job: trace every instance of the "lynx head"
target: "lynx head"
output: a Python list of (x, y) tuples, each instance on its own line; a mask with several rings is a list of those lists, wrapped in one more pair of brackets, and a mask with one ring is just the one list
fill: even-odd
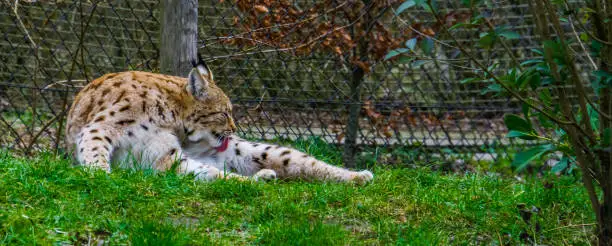
[(191, 113), (187, 118), (184, 125), (185, 129), (185, 143), (186, 147), (213, 148), (220, 152), (224, 151), (227, 147), (228, 137), (236, 131), (236, 126), (232, 117), (232, 107), (231, 102), (226, 94), (215, 84), (212, 72), (203, 60), (198, 53), (198, 60), (192, 62), (193, 68), (189, 74), (185, 90), (194, 98)]

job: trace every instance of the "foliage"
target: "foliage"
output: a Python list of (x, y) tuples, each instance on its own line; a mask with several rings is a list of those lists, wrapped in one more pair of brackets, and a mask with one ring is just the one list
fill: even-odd
[[(242, 15), (233, 16), (233, 24), (242, 32), (237, 35), (229, 35), (225, 42), (229, 44), (245, 47), (252, 47), (258, 45), (263, 45), (274, 48), (280, 51), (290, 51), (296, 55), (308, 55), (314, 52), (323, 52), (332, 53), (341, 59), (345, 59), (358, 66), (367, 72), (372, 62), (382, 59), (389, 50), (397, 47), (402, 43), (397, 35), (392, 32), (380, 19), (387, 14), (390, 7), (397, 4), (399, 0), (387, 1), (361, 1), (341, 2), (329, 0), (321, 1), (305, 6), (300, 6), (304, 3), (285, 1), (247, 0), (236, 0), (236, 5)], [(351, 51), (358, 47), (358, 43), (367, 40), (365, 50), (360, 55)], [(371, 59), (364, 58), (371, 55)]]
[[(610, 7), (610, 2), (596, 0), (588, 3), (586, 7), (573, 10), (566, 1), (557, 1), (541, 0), (529, 2), (534, 18), (535, 30), (538, 35), (541, 48), (532, 50), (538, 57), (519, 63), (507, 41), (520, 38), (518, 34), (510, 30), (507, 26), (497, 25), (479, 13), (478, 7), (487, 3), (480, 1), (462, 1), (472, 12), (468, 21), (450, 25), (446, 22), (446, 14), (436, 8), (432, 1), (415, 1), (409, 0), (404, 2), (402, 10), (412, 7), (420, 7), (432, 14), (440, 31), (437, 38), (453, 40), (458, 52), (467, 57), (475, 65), (474, 76), (460, 81), (464, 83), (483, 81), (488, 82), (489, 86), (483, 89), (483, 93), (495, 96), (509, 96), (519, 101), (522, 105), (522, 116), (511, 114), (506, 115), (504, 120), (509, 131), (507, 137), (532, 142), (536, 145), (515, 155), (512, 165), (520, 172), (534, 160), (561, 153), (563, 158), (552, 169), (558, 173), (569, 169), (575, 164), (581, 168), (583, 180), (599, 225), (599, 245), (612, 245), (612, 180), (609, 175), (612, 171), (610, 128), (612, 127), (612, 100), (611, 96), (612, 80), (610, 69), (612, 62), (612, 30), (609, 25), (610, 15), (602, 10)], [(494, 59), (487, 58), (483, 60), (471, 53), (469, 48), (458, 42), (453, 31), (460, 26), (469, 27), (463, 31), (480, 31), (478, 45), (487, 50), (501, 44), (506, 53), (513, 61), (512, 67), (505, 71), (501, 71), (499, 62)], [(585, 88), (584, 77), (578, 69), (577, 53), (572, 47), (572, 42), (578, 42), (582, 52), (587, 55), (593, 68), (590, 75), (593, 79), (591, 88)], [(566, 22), (574, 32), (573, 38), (568, 40), (555, 37), (566, 37), (565, 29), (560, 22)], [(599, 186), (603, 191), (603, 198), (598, 197), (595, 186)], [(584, 35), (580, 35), (575, 31), (577, 26), (581, 27)], [(404, 52), (390, 52), (387, 56), (394, 56)], [(587, 50), (587, 41), (591, 43), (590, 50)], [(597, 65), (591, 56), (599, 59)], [(584, 28), (590, 24), (592, 29)]]

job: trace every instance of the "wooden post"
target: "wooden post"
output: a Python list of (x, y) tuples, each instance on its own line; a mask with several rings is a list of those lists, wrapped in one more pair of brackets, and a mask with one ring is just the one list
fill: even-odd
[(164, 74), (186, 77), (192, 68), (191, 61), (197, 58), (197, 19), (198, 15), (197, 10), (198, 4), (198, 0), (161, 0), (161, 13), (162, 17), (160, 55), (160, 72)]

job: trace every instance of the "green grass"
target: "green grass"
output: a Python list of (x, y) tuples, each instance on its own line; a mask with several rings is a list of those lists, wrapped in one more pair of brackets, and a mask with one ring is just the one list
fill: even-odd
[[(511, 177), (473, 173), (462, 175), (433, 172), (428, 169), (386, 169), (380, 166), (373, 166), (375, 177), (373, 182), (365, 186), (328, 183), (310, 183), (298, 181), (280, 181), (264, 183), (252, 183), (232, 181), (201, 182), (194, 180), (193, 176), (148, 171), (116, 170), (110, 175), (100, 172), (93, 173), (70, 166), (70, 161), (42, 154), (35, 158), (17, 158), (0, 152), (0, 244), (82, 244), (102, 240), (110, 244), (159, 245), (239, 245), (243, 244), (300, 245), (383, 245), (480, 244), (588, 244), (593, 238), (593, 216), (583, 188), (574, 176), (527, 177), (522, 183)], [(334, 148), (306, 141), (296, 143), (295, 146), (329, 162), (338, 163), (340, 154)], [(537, 208), (538, 212), (528, 212), (533, 208)]]

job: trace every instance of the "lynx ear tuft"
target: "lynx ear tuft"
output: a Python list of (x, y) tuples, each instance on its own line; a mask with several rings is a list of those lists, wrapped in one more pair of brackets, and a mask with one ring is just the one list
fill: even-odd
[(209, 68), (204, 61), (198, 52), (198, 61), (193, 60), (192, 65), (194, 66), (189, 74), (188, 78), (188, 82), (186, 90), (193, 96), (199, 100), (205, 100), (208, 95), (209, 83), (213, 83), (213, 75)]
[(200, 53), (197, 54), (198, 60), (194, 67), (198, 68), (202, 76), (208, 76), (208, 79), (209, 81), (214, 83), (214, 78), (212, 72), (209, 67), (203, 59)]

